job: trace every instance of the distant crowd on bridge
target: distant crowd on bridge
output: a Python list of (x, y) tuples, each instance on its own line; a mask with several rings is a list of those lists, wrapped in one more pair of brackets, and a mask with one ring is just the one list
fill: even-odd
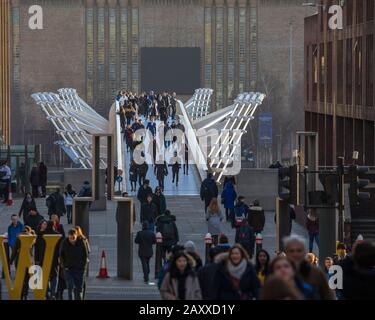
[[(175, 92), (171, 94), (165, 92), (156, 94), (152, 91), (148, 93), (144, 93), (137, 95), (125, 90), (119, 92), (116, 98), (120, 105), (119, 116), (122, 130), (126, 144), (126, 149), (130, 154), (131, 163), (129, 169), (129, 179), (131, 183), (131, 192), (137, 192), (137, 182), (140, 187), (147, 177), (149, 169), (149, 163), (146, 161), (140, 164), (133, 159), (133, 154), (135, 150), (139, 151), (141, 158), (146, 159), (146, 153), (151, 154), (153, 168), (153, 172), (158, 181), (159, 187), (164, 188), (164, 178), (169, 175), (168, 167), (170, 167), (172, 174), (172, 182), (178, 186), (180, 169), (183, 168), (183, 174), (189, 175), (189, 166), (188, 143), (184, 139), (184, 146), (179, 145), (178, 140), (178, 132), (185, 133), (185, 127), (177, 114), (177, 97)], [(147, 149), (142, 149), (144, 140), (137, 140), (135, 133), (140, 129), (145, 129), (149, 132), (151, 137)], [(171, 156), (167, 164), (165, 154), (169, 148)], [(162, 139), (159, 143), (157, 138)]]

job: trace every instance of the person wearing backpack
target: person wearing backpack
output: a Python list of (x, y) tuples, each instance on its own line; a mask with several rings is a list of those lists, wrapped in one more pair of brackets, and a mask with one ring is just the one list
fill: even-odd
[(84, 181), (84, 182), (78, 194), (78, 197), (91, 197), (92, 195), (92, 189), (89, 181)]
[(242, 245), (242, 247), (246, 250), (251, 260), (254, 252), (254, 249), (255, 237), (253, 228), (249, 225), (247, 220), (245, 218), (242, 222), (241, 226), (236, 229), (235, 242)]
[(73, 200), (76, 195), (76, 193), (73, 189), (71, 184), (69, 184), (66, 186), (66, 190), (63, 195), (64, 197), (64, 201), (66, 209), (67, 215), (67, 220), (68, 224), (72, 224), (72, 218)]
[(175, 222), (176, 218), (173, 214), (172, 216), (170, 210), (166, 210), (165, 213), (157, 218), (156, 226), (156, 231), (161, 233), (163, 238), (162, 247), (162, 252), (163, 260), (165, 260), (165, 255), (167, 250), (171, 248), (178, 243), (179, 239), (179, 236), (177, 227)]
[(50, 218), (52, 214), (56, 213), (59, 217), (63, 216), (66, 212), (65, 201), (64, 203), (64, 198), (60, 191), (60, 188), (57, 188), (55, 192), (50, 195), (49, 196), (46, 200), (46, 205), (48, 209), (48, 214)]
[(241, 226), (244, 219), (248, 219), (249, 213), (249, 208), (247, 204), (245, 202), (245, 197), (241, 196), (239, 196), (236, 203), (234, 207), (234, 216), (232, 222), (232, 228), (235, 228)]
[(218, 189), (215, 181), (213, 178), (212, 173), (208, 172), (207, 174), (207, 178), (203, 181), (201, 185), (200, 194), (201, 200), (205, 202), (205, 212), (207, 212), (207, 209), (212, 199), (218, 197)]
[(255, 200), (250, 208), (248, 219), (249, 224), (253, 229), (255, 233), (260, 233), (263, 231), (265, 223), (265, 216), (264, 211), (260, 204), (258, 200)]

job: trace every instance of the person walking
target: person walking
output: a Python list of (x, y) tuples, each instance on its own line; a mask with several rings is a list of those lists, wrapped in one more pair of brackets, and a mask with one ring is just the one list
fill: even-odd
[(178, 157), (178, 154), (176, 150), (173, 157), (171, 157), (169, 166), (172, 167), (172, 185), (176, 180), (176, 187), (178, 186), (179, 178), (179, 172), (181, 168), (181, 163), (182, 161), (180, 157)]
[(250, 211), (249, 207), (245, 202), (245, 197), (241, 196), (239, 196), (237, 200), (233, 210), (234, 214), (234, 219), (230, 222), (232, 222), (232, 227), (235, 227), (237, 221), (238, 227), (239, 227), (244, 219), (248, 219)]
[(222, 225), (222, 221), (224, 218), (223, 214), (218, 204), (217, 198), (213, 198), (210, 203), (210, 204), (207, 209), (206, 215), (206, 219), (208, 227), (208, 233), (210, 233), (213, 240), (213, 244), (215, 247), (218, 243), (218, 238), (220, 234), (221, 234), (223, 230)]
[(168, 174), (168, 170), (167, 166), (166, 161), (163, 161), (162, 156), (159, 156), (159, 160), (158, 161), (156, 165), (155, 163), (155, 174), (158, 181), (158, 185), (164, 190), (164, 179)]
[(240, 245), (236, 244), (229, 250), (228, 255), (223, 255), (222, 261), (220, 261), (213, 283), (213, 292), (215, 292), (214, 299), (217, 300), (252, 300), (258, 298), (260, 285), (259, 281), (254, 268), (250, 261), (244, 248)]
[[(11, 219), (11, 223), (8, 227), (7, 231), (8, 239), (8, 244), (7, 242), (8, 248), (7, 257), (9, 263), (9, 254), (12, 253), (16, 243), (18, 235), (23, 231), (24, 227), (24, 226), (19, 220), (19, 219), (18, 215), (14, 214), (12, 214)], [(9, 251), (10, 248), (10, 253)]]
[(137, 198), (140, 202), (140, 206), (141, 205), (147, 202), (147, 196), (153, 193), (151, 188), (149, 185), (150, 181), (146, 179), (143, 184), (139, 189), (137, 194)]
[(83, 240), (78, 238), (77, 232), (75, 229), (71, 229), (68, 233), (68, 238), (64, 239), (61, 246), (60, 253), (60, 259), (64, 270), (66, 282), (67, 283), (69, 300), (73, 300), (73, 290), (74, 292), (74, 300), (82, 300), (82, 295), (84, 279), (84, 274), (86, 270), (88, 261), (88, 253), (87, 248)]
[(61, 217), (66, 214), (65, 200), (63, 195), (60, 190), (60, 188), (56, 188), (56, 190), (54, 193), (50, 194), (46, 200), (46, 204), (48, 209), (48, 214), (51, 218), (51, 215), (55, 213), (60, 217)]
[(19, 217), (23, 216), (22, 217), (23, 221), (25, 221), (25, 219), (28, 215), (31, 210), (37, 211), (36, 205), (35, 201), (32, 196), (30, 192), (26, 193), (19, 212)]
[(4, 198), (3, 203), (7, 203), (9, 195), (9, 189), (11, 186), (11, 177), (12, 175), (10, 167), (8, 165), (7, 160), (3, 160), (1, 163), (0, 170), (0, 179), (2, 183), (3, 190), (3, 194)]
[(38, 167), (36, 163), (34, 163), (30, 174), (30, 183), (32, 187), (32, 194), (33, 198), (38, 198), (39, 194), (40, 178), (39, 168)]
[(152, 194), (148, 194), (150, 195), (147, 195), (147, 202), (142, 204), (141, 209), (140, 215), (141, 223), (147, 221), (149, 226), (149, 229), (154, 232), (155, 226), (155, 221), (157, 217), (157, 209), (156, 205), (152, 202), (153, 197)]
[[(144, 161), (142, 162), (144, 163), (136, 165), (138, 166), (138, 171), (139, 185), (140, 187), (145, 183), (148, 170), (149, 167), (146, 161)], [(144, 157), (144, 154), (141, 156)], [(147, 181), (149, 181), (148, 179)]]
[(225, 213), (227, 221), (230, 220), (234, 221), (234, 204), (237, 197), (237, 194), (231, 181), (229, 181), (226, 185), (221, 194), (222, 203), (223, 203), (225, 209)]
[(216, 183), (213, 178), (212, 173), (208, 172), (210, 173), (207, 173), (207, 178), (202, 182), (200, 190), (200, 194), (201, 200), (205, 202), (205, 212), (207, 212), (207, 208), (211, 202), (212, 198), (217, 198), (218, 196), (218, 189)]
[(209, 256), (215, 257), (216, 256), (222, 253), (228, 252), (231, 247), (230, 243), (229, 245), (229, 240), (227, 236), (223, 233), (219, 235), (218, 244), (209, 249)]
[(138, 168), (136, 162), (133, 160), (132, 159), (129, 169), (129, 178), (131, 185), (131, 192), (136, 192), (137, 187), (138, 173)]
[(157, 217), (162, 215), (165, 213), (166, 207), (166, 200), (161, 188), (159, 186), (155, 188), (155, 192), (153, 195), (153, 197), (152, 202), (156, 205), (157, 209)]
[(156, 232), (161, 232), (163, 240), (162, 245), (162, 255), (164, 261), (166, 258), (166, 251), (169, 250), (178, 243), (179, 239), (179, 235), (176, 223), (175, 224), (176, 218), (169, 210), (166, 210), (164, 214), (158, 217), (156, 221)]
[(39, 167), (39, 184), (41, 189), (40, 192), (42, 198), (45, 198), (46, 196), (46, 190), (48, 173), (48, 169), (44, 162), (40, 162)]
[(58, 214), (55, 213), (51, 215), (50, 219), (53, 223), (54, 230), (59, 234), (61, 234), (64, 239), (65, 237), (65, 231), (63, 226), (60, 221), (61, 220)]
[(262, 286), (264, 285), (265, 281), (269, 274), (270, 255), (269, 254), (266, 250), (262, 249), (257, 252), (255, 262), (255, 270), (256, 272), (261, 285)]
[(133, 140), (134, 132), (130, 124), (128, 124), (125, 131), (125, 139), (127, 148), (127, 152), (131, 151), (132, 153), (133, 151)]
[(65, 209), (66, 207), (67, 218), (67, 222), (68, 224), (72, 224), (72, 220), (73, 204), (74, 197), (76, 197), (76, 193), (73, 189), (71, 184), (66, 185), (66, 189), (63, 195), (64, 199)]
[(150, 260), (153, 255), (153, 245), (156, 244), (156, 239), (155, 234), (152, 230), (151, 232), (148, 221), (144, 221), (142, 224), (142, 231), (138, 231), (135, 239), (135, 243), (139, 245), (138, 251), (138, 255), (141, 261), (144, 278), (144, 282), (147, 283), (149, 282), (150, 266)]
[(202, 299), (200, 287), (198, 278), (192, 269), (193, 262), (191, 257), (183, 252), (178, 252), (173, 258), (169, 270), (165, 276), (160, 289), (161, 296), (163, 300), (200, 300)]
[(265, 225), (265, 216), (264, 211), (260, 204), (259, 200), (255, 200), (249, 210), (249, 213), (248, 218), (249, 224), (253, 229), (256, 234), (261, 233), (262, 233)]
[(308, 232), (309, 238), (309, 252), (312, 253), (313, 249), (314, 239), (319, 249), (319, 219), (317, 215), (315, 214), (310, 210), (306, 218), (306, 228)]
[(18, 170), (16, 176), (20, 183), (20, 190), (22, 194), (25, 194), (26, 192), (26, 169), (25, 164), (23, 161), (18, 168)]
[(183, 167), (183, 174), (189, 175), (189, 152), (188, 145), (186, 142), (185, 144), (184, 160)]
[(33, 230), (36, 231), (39, 225), (39, 223), (45, 218), (41, 215), (40, 215), (38, 211), (34, 210), (30, 210), (28, 216), (26, 217), (24, 221), (24, 225), (29, 227)]
[(194, 272), (200, 272), (198, 271), (202, 268), (203, 264), (202, 260), (197, 251), (196, 246), (194, 242), (190, 240), (189, 240), (184, 244), (185, 252), (192, 257), (195, 262), (193, 268)]
[(303, 281), (311, 286), (315, 289), (315, 295), (311, 299), (318, 300), (334, 300), (335, 296), (334, 292), (330, 289), (324, 273), (321, 269), (311, 265), (305, 260), (306, 253), (305, 240), (299, 236), (293, 235), (284, 239), (284, 248), (286, 256), (296, 265), (297, 272)]
[(255, 236), (253, 228), (249, 225), (247, 220), (245, 219), (244, 218), (241, 225), (237, 228), (236, 229), (235, 242), (241, 244), (241, 245), (246, 251), (251, 260), (252, 259), (254, 252)]

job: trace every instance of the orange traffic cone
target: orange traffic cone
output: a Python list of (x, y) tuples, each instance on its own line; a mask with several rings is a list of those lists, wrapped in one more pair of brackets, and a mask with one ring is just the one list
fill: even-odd
[(100, 268), (99, 273), (97, 277), (98, 278), (103, 278), (101, 279), (109, 278), (107, 269), (106, 264), (106, 256), (104, 250), (102, 252)]
[(12, 206), (13, 204), (13, 200), (11, 187), (10, 185), (9, 190), (8, 197), (6, 205), (8, 206)]

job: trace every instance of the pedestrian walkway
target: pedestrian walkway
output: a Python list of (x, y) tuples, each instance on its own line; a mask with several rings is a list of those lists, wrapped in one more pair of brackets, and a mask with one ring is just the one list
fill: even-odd
[[(143, 299), (148, 300), (160, 298), (156, 285), (144, 285), (141, 264), (137, 255), (137, 246), (133, 244), (133, 265), (134, 279), (129, 281), (116, 278), (117, 256), (117, 244), (116, 237), (117, 229), (115, 215), (116, 203), (108, 202), (107, 211), (90, 212), (90, 238), (91, 248), (89, 272), (90, 276), (87, 285), (87, 294), (86, 299), (128, 299)], [(188, 240), (194, 241), (198, 251), (204, 262), (205, 252), (204, 236), (207, 232), (207, 226), (205, 221), (203, 204), (198, 196), (166, 196), (167, 208), (176, 216), (181, 245)], [(263, 235), (263, 246), (273, 257), (275, 250), (275, 235), (274, 212), (267, 212), (265, 229)], [(5, 233), (12, 213), (17, 213), (22, 201), (17, 199), (14, 206), (10, 207), (0, 206), (0, 233)], [(110, 279), (96, 279), (99, 269), (102, 250), (106, 251), (107, 265)], [(224, 231), (229, 238), (230, 243), (234, 243), (234, 233), (229, 224), (224, 222)], [(139, 220), (139, 203), (135, 198), (137, 218), (134, 228), (134, 237), (141, 228)], [(48, 217), (44, 199), (37, 199), (37, 206), (42, 215)], [(307, 232), (297, 224), (293, 224), (293, 233), (301, 235), (307, 239)], [(150, 280), (154, 281), (154, 257), (151, 261), (151, 275)], [(66, 216), (61, 219), (67, 233), (70, 226), (66, 226)]]

